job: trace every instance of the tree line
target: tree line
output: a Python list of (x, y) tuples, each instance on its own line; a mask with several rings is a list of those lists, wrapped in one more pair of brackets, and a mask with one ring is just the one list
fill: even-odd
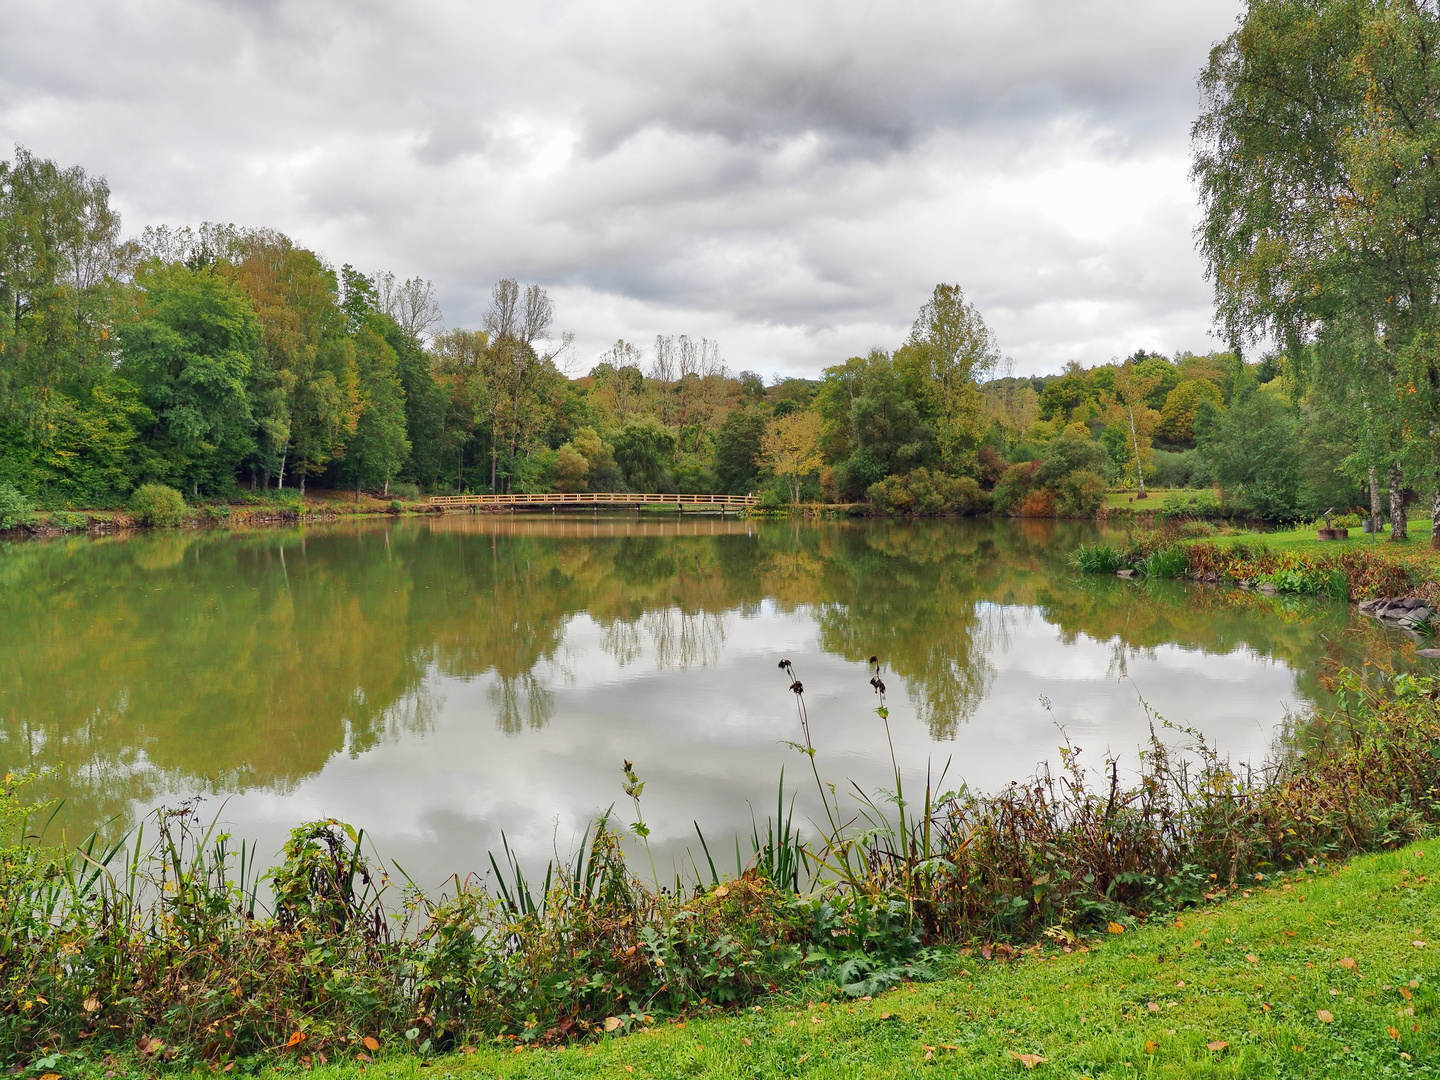
[(714, 340), (660, 335), (648, 350), (620, 339), (576, 379), (564, 371), (574, 341), (557, 329), (553, 302), (542, 287), (505, 280), (496, 284), (480, 327), (444, 329), (430, 282), (332, 265), (275, 230), (218, 225), (151, 229), (125, 240), (104, 181), (19, 150), (0, 174), (0, 482), (45, 506), (95, 508), (118, 504), (142, 483), (165, 483), (194, 499), (348, 486), (358, 493), (608, 491), (755, 493), (776, 504), (815, 500), (870, 504), (897, 513), (963, 512), (991, 505), (1018, 512), (1091, 514), (1109, 484), (1144, 481), (1157, 437), (1186, 444), (1202, 404), (1227, 405), (1237, 374), (1213, 357), (1172, 362), (1143, 352), (1123, 365), (1035, 380), (994, 379), (1002, 358), (993, 334), (957, 285), (937, 285), (904, 342), (827, 368), (820, 379), (763, 379), (752, 371), (730, 372)]
[[(821, 414), (844, 406), (837, 394), (861, 397), (862, 427), (912, 427), (880, 437), (920, 440), (846, 473), (845, 490), (925, 462), (958, 474), (973, 470), (983, 425), (977, 380), (999, 357), (987, 327), (956, 286), (939, 286), (901, 349), (851, 363), (854, 370), (833, 380), (764, 380), (751, 371), (730, 372), (715, 341), (687, 335), (657, 335), (651, 350), (618, 340), (582, 378), (569, 378), (563, 367), (573, 338), (556, 330), (554, 304), (541, 286), (500, 281), (480, 327), (439, 330), (441, 316), (430, 282), (334, 266), (276, 230), (208, 224), (197, 228), (151, 228), (125, 239), (105, 181), (19, 149), (0, 173), (0, 482), (45, 506), (98, 508), (116, 504), (144, 482), (166, 484), (194, 498), (343, 486), (388, 494), (398, 486), (431, 491), (663, 490), (743, 493), (770, 488), (794, 501), (809, 493), (823, 467), (852, 443), (874, 449), (874, 440), (838, 438)], [(881, 415), (895, 392), (905, 399), (898, 418)]]
[(1359, 508), (1404, 538), (1408, 503), (1440, 496), (1440, 195), (1435, 167), (1440, 21), (1433, 0), (1254, 0), (1202, 73), (1203, 108), (1194, 128), (1194, 172), (1204, 213), (1198, 235), (1230, 348), (1202, 355), (1138, 350), (1125, 360), (1033, 379), (1002, 375), (999, 345), (958, 285), (938, 284), (903, 342), (827, 367), (819, 379), (764, 379), (750, 371), (731, 372), (714, 340), (658, 335), (650, 348), (619, 340), (577, 378), (567, 374), (574, 350), (543, 287), (500, 281), (480, 327), (445, 329), (429, 282), (334, 266), (274, 230), (211, 225), (123, 236), (104, 181), (17, 150), (0, 177), (0, 484), (50, 507), (115, 505), (142, 482), (161, 482), (203, 499), (322, 486), (384, 493), (629, 490), (757, 494), (773, 505), (824, 499), (895, 513), (1001, 512), (1033, 516), (1085, 516), (1100, 508), (1109, 489), (1214, 488), (1218, 510), (1281, 520)]

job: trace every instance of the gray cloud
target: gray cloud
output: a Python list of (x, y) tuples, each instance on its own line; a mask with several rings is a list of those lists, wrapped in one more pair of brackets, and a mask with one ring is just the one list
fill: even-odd
[(899, 337), (936, 280), (959, 281), (986, 314), (1019, 370), (1051, 370), (1072, 357), (1092, 364), (1137, 347), (1206, 349), (1211, 304), (1191, 242), (1195, 200), (1185, 175), (1195, 76), (1211, 44), (1233, 26), (1237, 0), (926, 2), (662, 3), (621, 0), (538, 3), (110, 0), (37, 5), (0, 0), (0, 138), (107, 176), (129, 227), (210, 219), (274, 225), (337, 260), (434, 278), (451, 324), (476, 322), (492, 281), (507, 274), (546, 283), (558, 297), (560, 322), (578, 330), (582, 366), (618, 335), (646, 342), (657, 332), (718, 336), (732, 366), (806, 373)]

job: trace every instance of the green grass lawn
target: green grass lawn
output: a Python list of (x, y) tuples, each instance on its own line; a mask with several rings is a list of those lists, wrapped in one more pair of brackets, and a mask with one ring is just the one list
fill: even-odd
[(1147, 498), (1143, 501), (1135, 501), (1136, 492), (1132, 490), (1111, 491), (1107, 493), (1107, 508), (1112, 510), (1117, 509), (1130, 509), (1138, 511), (1159, 510), (1166, 496), (1174, 492), (1185, 494), (1195, 494), (1195, 491), (1187, 489), (1177, 489), (1151, 488), (1147, 487)]
[(1331, 553), (1362, 546), (1390, 553), (1404, 554), (1408, 551), (1428, 551), (1431, 531), (1431, 518), (1410, 518), (1408, 523), (1409, 541), (1404, 544), (1389, 544), (1389, 533), (1379, 536), (1363, 533), (1359, 527), (1351, 528), (1349, 540), (1319, 541), (1315, 526), (1307, 525), (1297, 528), (1271, 532), (1246, 532), (1214, 538), (1217, 544), (1228, 545), (1242, 541), (1247, 542), (1262, 541), (1273, 550), (1290, 550), (1311, 553)]
[(978, 955), (954, 955), (951, 974), (941, 982), (903, 986), (871, 1001), (852, 1001), (815, 989), (781, 997), (761, 1009), (691, 1020), (564, 1049), (516, 1049), (493, 1044), (422, 1063), (418, 1058), (382, 1055), (368, 1067), (353, 1061), (314, 1069), (317, 1076), (382, 1078), (743, 1077), (1010, 1077), (1024, 1075), (1068, 1077), (1364, 1077), (1432, 1075), (1440, 1071), (1436, 1021), (1440, 992), (1440, 887), (1428, 879), (1440, 871), (1439, 840), (1356, 860), (1341, 871), (1324, 870), (1264, 884), (1232, 900), (1145, 928), (1128, 930), (1066, 953), (1048, 945), (1015, 961), (985, 961)]

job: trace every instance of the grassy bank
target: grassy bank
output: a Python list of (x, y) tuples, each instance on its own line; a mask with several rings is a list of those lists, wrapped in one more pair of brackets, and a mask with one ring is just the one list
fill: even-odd
[(1319, 541), (1314, 526), (1268, 532), (1219, 528), (1208, 523), (1180, 519), (1163, 522), (1158, 529), (1130, 531), (1123, 542), (1081, 546), (1073, 555), (1074, 564), (1084, 572), (1103, 573), (1130, 571), (1145, 577), (1188, 577), (1208, 582), (1268, 587), (1280, 592), (1326, 595), (1338, 599), (1360, 600), (1374, 597), (1413, 594), (1440, 598), (1440, 554), (1429, 546), (1430, 520), (1421, 518), (1411, 523), (1411, 539), (1401, 542), (1366, 536), (1355, 529), (1350, 540)]
[(1164, 922), (1066, 948), (1050, 940), (1013, 958), (984, 959), (975, 949), (948, 954), (949, 977), (932, 984), (905, 986), (864, 1002), (819, 987), (775, 997), (758, 1010), (656, 1025), (642, 1032), (572, 1048), (517, 1052), (504, 1042), (434, 1059), (383, 1055), (367, 1068), (351, 1053), (314, 1072), (317, 1077), (479, 1077), (850, 1077), (863, 1076), (1012, 1077), (1027, 1072), (1020, 1055), (1035, 1055), (1035, 1075), (1217, 1077), (1430, 1075), (1440, 1070), (1440, 890), (1431, 880), (1440, 865), (1440, 850), (1424, 843), (1357, 860), (1342, 870), (1320, 868), (1261, 882), (1229, 902), (1189, 911)]

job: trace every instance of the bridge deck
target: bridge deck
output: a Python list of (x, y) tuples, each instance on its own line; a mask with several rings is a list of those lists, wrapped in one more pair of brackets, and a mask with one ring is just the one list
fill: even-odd
[(681, 508), (742, 509), (756, 505), (759, 500), (754, 496), (640, 493), (581, 492), (573, 493), (433, 496), (428, 500), (431, 505), (441, 507), (483, 507), (506, 508), (529, 507), (539, 509), (565, 507), (607, 507), (630, 508), (648, 505), (672, 505)]

